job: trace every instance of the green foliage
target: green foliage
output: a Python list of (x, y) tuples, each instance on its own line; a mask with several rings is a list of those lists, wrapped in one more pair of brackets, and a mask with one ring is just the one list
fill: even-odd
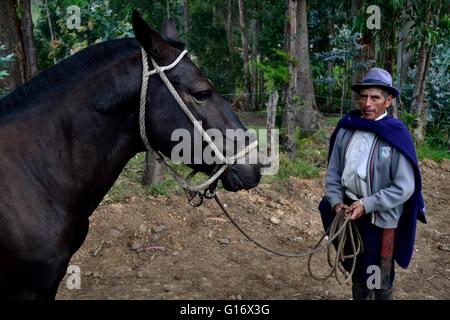
[(414, 119), (414, 114), (408, 112), (403, 110), (400, 110), (398, 116), (400, 121), (401, 120), (410, 130), (411, 128), (411, 126)]
[(282, 50), (276, 49), (272, 49), (275, 53), (277, 58), (275, 59), (264, 58), (264, 62), (257, 63), (257, 68), (264, 72), (265, 90), (271, 92), (276, 91), (288, 84), (289, 80), (288, 63), (289, 58), (287, 54)]
[[(364, 61), (357, 65), (354, 58), (359, 55), (361, 48), (360, 42), (362, 35), (374, 43), (377, 53), (377, 65), (381, 66), (387, 50), (396, 49), (398, 34), (408, 20), (414, 21), (412, 38), (409, 42), (411, 49), (416, 50), (424, 34), (433, 49), (425, 94), (429, 109), (427, 132), (427, 142), (433, 146), (444, 146), (448, 135), (450, 120), (450, 81), (449, 75), (450, 55), (450, 20), (443, 1), (433, 0), (424, 2), (419, 0), (377, 0), (361, 2), (360, 9), (355, 16), (350, 16), (352, 1), (323, 0), (319, 1), (308, 1), (308, 26), (312, 75), (314, 80), (317, 104), (324, 110), (326, 102), (335, 101), (325, 107), (328, 112), (336, 112), (341, 103), (341, 94), (345, 110), (351, 107), (349, 84), (351, 76), (356, 70), (366, 67), (375, 61)], [(137, 9), (156, 30), (160, 30), (161, 24), (167, 16), (167, 0), (108, 0), (47, 0), (55, 40), (51, 42), (47, 11), (42, 0), (34, 2), (32, 8), (39, 67), (41, 71), (70, 54), (95, 43), (109, 39), (132, 36), (130, 18), (132, 10)], [(222, 94), (233, 94), (242, 91), (243, 85), (241, 34), (237, 1), (232, 1), (232, 27), (229, 45), (225, 26), (228, 20), (228, 1), (218, 0), (190, 0), (190, 34), (187, 40), (183, 27), (183, 0), (170, 0), (170, 14), (176, 23), (181, 41), (189, 40), (189, 55)], [(260, 29), (256, 36), (259, 60), (256, 66), (264, 75), (264, 92), (283, 91), (289, 78), (287, 63), (300, 57), (289, 57), (284, 53), (285, 1), (275, 0), (246, 0), (246, 23), (249, 41), (249, 51), (251, 52), (252, 35), (250, 27), (252, 19), (258, 19)], [(323, 164), (322, 151), (315, 159), (314, 143), (309, 145), (303, 136), (298, 141), (302, 153), (297, 156), (308, 165), (314, 166)], [(402, 89), (402, 100), (407, 107), (399, 116), (408, 126), (411, 122), (411, 117), (408, 113), (414, 82), (413, 71)], [(369, 4), (378, 5), (382, 9), (381, 30), (367, 30), (366, 23), (368, 16), (365, 10)], [(69, 16), (66, 10), (71, 5), (78, 5), (81, 9), (81, 29), (69, 30), (66, 23)], [(285, 163), (285, 173), (300, 174), (306, 168), (299, 164)], [(166, 183), (144, 191), (146, 194), (161, 194), (171, 189)], [(2, 65), (8, 56), (0, 57), (0, 77), (4, 76)], [(426, 24), (427, 12), (431, 12), (431, 20)], [(327, 124), (335, 124), (336, 118), (328, 120)], [(280, 95), (280, 112), (284, 102)], [(128, 176), (138, 172), (128, 171)], [(277, 124), (281, 114), (277, 113)]]
[(325, 130), (320, 129), (308, 136), (301, 137), (297, 131), (296, 136), (296, 155), (294, 159), (291, 159), (280, 149), (280, 159), (279, 170), (277, 174), (273, 176), (267, 176), (263, 178), (263, 183), (269, 183), (278, 180), (284, 180), (290, 177), (307, 178), (313, 178), (318, 177), (320, 171), (326, 168), (328, 148), (328, 138)]
[(325, 129), (320, 129), (310, 135), (298, 138), (296, 144), (297, 156), (307, 162), (314, 166), (319, 167), (324, 167), (326, 166), (328, 143), (328, 138)]
[(328, 126), (332, 126), (335, 127), (341, 118), (339, 117), (326, 117), (326, 123)]
[[(348, 62), (354, 59), (359, 53), (363, 47), (363, 46), (358, 43), (358, 39), (361, 37), (361, 33), (355, 32), (357, 33), (352, 32), (345, 24), (341, 27), (335, 27), (335, 33), (331, 41), (332, 49), (331, 51), (325, 52), (317, 55), (325, 62), (331, 62), (335, 65), (346, 66)], [(357, 64), (352, 62), (350, 69), (344, 69), (342, 73), (351, 74), (355, 71), (366, 68), (366, 67), (375, 61), (364, 61)]]
[(413, 35), (409, 44), (409, 48), (418, 48), (423, 40), (423, 39), (432, 47), (439, 41), (440, 35), (439, 31), (442, 18), (446, 16), (443, 15), (448, 13), (444, 11), (446, 7), (445, 1), (437, 0), (422, 1), (418, 0), (410, 0), (410, 5), (407, 7), (408, 19), (414, 23)]
[[(334, 105), (341, 103), (346, 105), (346, 109), (350, 108), (351, 101), (346, 99), (350, 93), (349, 86), (352, 74), (358, 70), (365, 69), (375, 62), (372, 60), (363, 61), (356, 63), (354, 60), (360, 53), (363, 46), (357, 42), (361, 37), (361, 33), (357, 32), (352, 32), (350, 28), (345, 24), (340, 27), (334, 26), (334, 33), (330, 42), (331, 50), (319, 53), (315, 53), (315, 58), (314, 62), (325, 64), (332, 62), (332, 74), (318, 74), (315, 81), (318, 90), (319, 96), (324, 96), (328, 95), (332, 92), (331, 96), (341, 97), (341, 99), (335, 99)], [(318, 99), (319, 103), (322, 101)]]
[(419, 161), (426, 159), (429, 159), (438, 162), (442, 161), (444, 159), (450, 159), (450, 152), (445, 149), (431, 145), (426, 142), (421, 145), (417, 147), (416, 146), (416, 150), (417, 156)]
[[(38, 7), (39, 13), (39, 18), (36, 29), (37, 47), (40, 67), (45, 68), (53, 64), (53, 59), (60, 60), (89, 46), (106, 40), (133, 36), (129, 15), (121, 18), (110, 9), (109, 5), (109, 1), (85, 1), (81, 0), (75, 1), (60, 1), (48, 2), (53, 31), (55, 39), (51, 41), (47, 12), (43, 4)], [(66, 9), (71, 5), (76, 5), (80, 7), (80, 15), (81, 19), (80, 28), (69, 29), (67, 22), (70, 16)]]
[[(190, 7), (190, 15), (191, 13), (190, 26), (191, 30), (189, 40), (190, 54), (195, 57), (195, 60), (206, 77), (210, 79), (218, 91), (226, 94), (235, 92), (236, 85), (242, 81), (241, 73), (242, 65), (238, 51), (234, 45), (231, 52), (228, 43), (224, 24), (226, 17), (226, 1), (209, 1), (192, 1)], [(240, 39), (235, 36), (235, 40)], [(242, 87), (241, 83), (238, 87)]]
[(318, 176), (320, 169), (307, 161), (299, 157), (293, 160), (289, 159), (284, 153), (280, 153), (280, 165), (278, 174), (274, 177), (276, 181), (277, 180), (284, 180), (290, 177), (290, 176), (302, 178), (313, 178)]
[(449, 31), (445, 42), (437, 44), (434, 50), (434, 53), (431, 62), (427, 78), (427, 97), (432, 111), (446, 111), (450, 112), (450, 76), (449, 78), (450, 70), (450, 33)]
[[(441, 146), (445, 148), (449, 137), (450, 127), (450, 79), (448, 75), (450, 72), (450, 29), (441, 28), (440, 43), (436, 44), (434, 48), (429, 67), (426, 80), (425, 93), (425, 99), (428, 106), (428, 113), (426, 118), (427, 122), (426, 127), (426, 138), (433, 147)], [(408, 71), (408, 82), (404, 87), (402, 97), (408, 111), (411, 105), (414, 88), (414, 81), (416, 73), (415, 67)], [(409, 114), (406, 122), (409, 126), (413, 115)], [(404, 113), (407, 114), (406, 110)]]

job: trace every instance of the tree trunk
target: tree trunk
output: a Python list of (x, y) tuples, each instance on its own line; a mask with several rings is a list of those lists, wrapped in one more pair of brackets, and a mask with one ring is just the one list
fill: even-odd
[[(359, 44), (363, 46), (358, 56), (353, 59), (353, 64), (356, 65), (371, 60), (375, 60), (375, 49), (373, 41), (372, 43), (372, 38), (370, 34), (362, 35), (362, 37)], [(361, 67), (357, 70), (353, 70), (352, 84), (356, 84), (362, 80), (367, 71), (371, 68), (372, 64), (365, 67)], [(355, 101), (357, 100), (358, 96), (354, 91), (352, 94), (352, 100)]]
[(255, 18), (251, 22), (252, 44), (252, 61), (251, 76), (252, 74), (251, 89), (252, 94), (251, 97), (251, 110), (257, 110), (258, 94), (258, 72), (257, 68), (258, 46), (258, 41), (257, 37), (258, 33), (258, 22)]
[(147, 151), (145, 155), (144, 169), (144, 173), (142, 179), (142, 183), (144, 186), (148, 186), (156, 184), (162, 181), (163, 179), (163, 168), (161, 164), (157, 161), (153, 152), (154, 151)]
[[(264, 92), (264, 74), (263, 70), (259, 70), (258, 73), (258, 88), (259, 96), (258, 103), (261, 105), (265, 104), (266, 96)], [(257, 63), (258, 62), (259, 64), (262, 60), (263, 62), (263, 57), (260, 55), (258, 55)]]
[[(406, 10), (405, 10), (402, 17), (402, 21), (406, 21), (402, 29), (398, 34), (397, 61), (396, 71), (397, 77), (396, 86), (401, 93), (403, 87), (407, 80), (407, 74), (409, 66), (414, 56), (413, 50), (408, 50), (407, 45), (409, 41), (411, 32), (412, 32), (413, 21), (407, 21)], [(399, 109), (402, 105), (401, 95), (396, 99)]]
[(426, 123), (426, 103), (424, 100), (424, 95), (426, 83), (426, 78), (430, 62), (431, 52), (432, 51), (430, 46), (427, 42), (426, 38), (424, 35), (419, 51), (419, 56), (416, 68), (415, 84), (414, 89), (411, 106), (411, 113), (415, 116), (412, 124), (413, 130), (412, 136), (414, 140), (417, 144), (421, 144), (424, 140)]
[[(353, 65), (355, 66), (363, 62), (371, 60), (375, 60), (375, 48), (372, 37), (372, 32), (373, 31), (369, 30), (363, 34), (360, 40), (359, 44), (363, 46), (358, 55), (353, 60)], [(353, 71), (352, 80), (352, 85), (356, 84), (362, 80), (366, 72), (370, 69), (371, 65), (367, 65), (369, 66), (362, 68)], [(353, 17), (357, 15), (360, 8), (361, 8), (362, 2), (361, 0), (352, 0), (351, 15)], [(356, 101), (358, 99), (358, 95), (352, 91), (352, 101)], [(356, 104), (352, 104), (353, 108), (357, 108)]]
[(22, 37), (20, 20), (17, 15), (17, 0), (4, 0), (0, 6), (0, 43), (4, 45), (6, 50), (5, 51), (7, 54), (14, 53), (14, 60), (6, 64), (8, 74), (10, 75), (0, 80), (0, 87), (5, 89), (7, 91), (11, 91), (26, 81), (26, 62), (22, 45)]
[[(397, 34), (396, 25), (394, 22), (391, 29), (387, 30), (389, 39), (388, 43), (384, 42), (384, 50), (382, 50), (383, 56), (382, 62), (383, 68), (387, 71), (392, 75), (393, 75), (396, 68), (394, 70), (394, 66), (396, 58), (396, 52)], [(394, 99), (392, 102), (390, 107), (388, 111), (389, 115), (394, 116), (392, 117), (398, 118), (398, 106), (397, 99)]]
[(342, 83), (341, 95), (340, 104), (340, 117), (342, 117), (343, 116), (344, 102), (346, 92), (347, 82), (347, 75), (344, 73), (343, 72)]
[(234, 50), (233, 41), (233, 0), (227, 0), (227, 17), (225, 25), (225, 30), (227, 34), (227, 41), (229, 50), (231, 57), (231, 61), (233, 61), (233, 54)]
[(246, 27), (245, 11), (244, 0), (239, 0), (239, 7), (240, 25), (242, 44), (243, 73), (244, 87), (244, 96), (243, 109), (246, 111), (252, 111), (251, 107), (250, 90), (250, 82), (249, 61), (248, 38)]
[(190, 27), (190, 23), (189, 18), (190, 20), (189, 7), (189, 0), (183, 0), (183, 10), (184, 26), (185, 40), (186, 46), (186, 50), (188, 50), (189, 46), (189, 37)]
[(19, 0), (19, 4), (21, 11), (21, 27), (23, 39), (23, 46), (24, 54), (26, 61), (26, 81), (30, 80), (33, 77), (38, 73), (37, 62), (37, 55), (34, 40), (33, 25), (31, 11), (31, 0)]
[(392, 75), (394, 72), (394, 64), (396, 56), (396, 52), (395, 48), (397, 40), (396, 37), (397, 33), (396, 31), (395, 24), (393, 24), (392, 29), (389, 29), (388, 34), (388, 39), (389, 39), (388, 43), (384, 42), (383, 45), (383, 50), (381, 51), (383, 54), (382, 62), (383, 68), (387, 71)]
[[(359, 8), (360, 10), (362, 0), (352, 0), (351, 7), (351, 12), (350, 19), (352, 19), (358, 14)], [(348, 22), (351, 23), (352, 21)]]
[(298, 4), (296, 0), (287, 0), (287, 16), (285, 30), (285, 50), (289, 57), (288, 71), (290, 77), (285, 100), (285, 106), (283, 112), (282, 122), (283, 132), (283, 145), (287, 155), (291, 158), (295, 158), (295, 105), (296, 101), (295, 96), (295, 92), (297, 85), (297, 67), (294, 61), (296, 54), (296, 38), (298, 34), (297, 29), (297, 6)]
[(227, 43), (229, 52), (230, 72), (228, 73), (230, 82), (233, 89), (233, 95), (236, 87), (236, 82), (235, 67), (235, 58), (234, 60), (235, 50), (233, 32), (234, 23), (233, 16), (233, 8), (234, 0), (227, 0), (227, 16), (225, 20), (224, 27), (226, 32), (227, 38)]
[(170, 9), (170, 0), (166, 0), (166, 18), (169, 19), (171, 18)]
[[(328, 91), (325, 111), (326, 109), (328, 113), (333, 104), (333, 82), (330, 81), (333, 79), (333, 64), (330, 60), (327, 63), (327, 77), (330, 82), (329, 81), (328, 87)], [(326, 51), (332, 51), (332, 47), (331, 43), (333, 38), (334, 31), (333, 33), (333, 23), (332, 19), (328, 18), (327, 21), (327, 27), (328, 39), (326, 47)]]
[(307, 0), (299, 0), (297, 7), (297, 19), (298, 27), (296, 41), (298, 65), (298, 71), (296, 72), (297, 80), (295, 90), (297, 95), (300, 99), (300, 107), (296, 116), (296, 120), (302, 132), (311, 133), (319, 127), (322, 117), (318, 110), (316, 103), (313, 83), (311, 75), (311, 71), (309, 55), (309, 45), (307, 19)]
[(267, 154), (270, 159), (272, 155), (272, 147), (276, 147), (272, 145), (272, 137), (273, 133), (272, 133), (275, 128), (276, 124), (276, 112), (279, 98), (279, 94), (275, 90), (275, 92), (270, 94), (267, 107), (267, 117), (266, 121), (267, 135)]
[[(55, 37), (53, 30), (53, 26), (52, 25), (50, 11), (49, 9), (47, 0), (44, 0), (44, 5), (46, 10), (47, 16), (47, 20), (48, 22), (51, 39), (52, 42), (56, 40)], [(56, 64), (57, 62), (56, 57), (53, 57), (53, 63)]]

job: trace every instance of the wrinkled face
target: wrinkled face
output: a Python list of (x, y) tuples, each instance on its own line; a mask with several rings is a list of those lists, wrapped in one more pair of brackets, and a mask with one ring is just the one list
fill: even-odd
[[(148, 137), (153, 147), (174, 160), (174, 149), (181, 147), (181, 151), (176, 153), (185, 163), (199, 171), (210, 174), (216, 166), (217, 161), (213, 163), (205, 161), (207, 153), (207, 145), (204, 141), (197, 139), (200, 135), (167, 88), (158, 75), (149, 78), (147, 97), (146, 112), (146, 124)], [(242, 133), (246, 130), (228, 102), (219, 95), (210, 82), (191, 61), (186, 54), (177, 66), (165, 73), (177, 92), (196, 120), (200, 121), (202, 127), (209, 133), (213, 130), (216, 134), (213, 138), (219, 137), (223, 140), (215, 144), (223, 154), (234, 155), (245, 147), (242, 143), (234, 141), (229, 143), (230, 138), (226, 130), (239, 129)], [(141, 19), (133, 14), (133, 28), (137, 39), (150, 57), (151, 57), (161, 66), (170, 65), (182, 52), (164, 40)], [(254, 188), (259, 182), (261, 177), (260, 164), (235, 164), (221, 176), (223, 186), (230, 191)], [(153, 66), (149, 60), (151, 70)], [(244, 144), (249, 145), (250, 140)]]
[(376, 88), (368, 88), (360, 91), (358, 102), (359, 107), (362, 113), (363, 118), (369, 120), (374, 120), (383, 115), (386, 110), (390, 105), (392, 101), (392, 95), (385, 97), (386, 93), (382, 89)]

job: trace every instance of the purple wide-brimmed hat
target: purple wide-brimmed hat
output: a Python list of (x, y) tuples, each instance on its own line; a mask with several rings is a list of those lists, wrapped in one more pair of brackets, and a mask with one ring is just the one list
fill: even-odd
[(395, 98), (399, 96), (400, 93), (399, 90), (392, 86), (392, 78), (390, 74), (385, 70), (381, 68), (371, 68), (365, 76), (362, 81), (357, 84), (351, 86), (351, 88), (354, 92), (359, 93), (363, 89), (373, 87), (380, 88), (386, 91), (390, 94)]

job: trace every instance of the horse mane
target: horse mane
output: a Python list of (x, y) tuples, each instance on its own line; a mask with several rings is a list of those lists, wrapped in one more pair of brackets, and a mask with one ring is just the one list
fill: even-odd
[(53, 66), (43, 71), (35, 77), (20, 86), (6, 96), (0, 99), (0, 119), (5, 116), (19, 113), (27, 109), (33, 105), (32, 101), (41, 97), (46, 97), (49, 93), (53, 92), (63, 85), (68, 86), (82, 79), (84, 74), (95, 69), (101, 68), (111, 62), (122, 57), (125, 57), (140, 47), (139, 43), (133, 38), (111, 40), (91, 46), (65, 59)]

